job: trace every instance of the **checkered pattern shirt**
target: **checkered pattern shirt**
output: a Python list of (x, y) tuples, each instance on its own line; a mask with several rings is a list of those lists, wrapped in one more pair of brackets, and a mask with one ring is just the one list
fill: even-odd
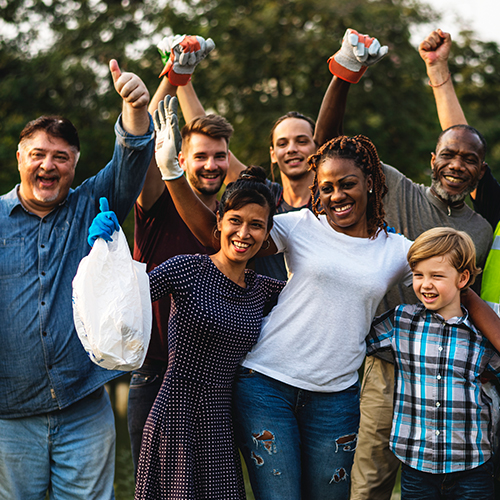
[(447, 473), (475, 468), (489, 459), (492, 453), (491, 401), (481, 388), (480, 376), (486, 370), (496, 371), (497, 376), (500, 369), (500, 357), (487, 341), (470, 322), (466, 310), (463, 317), (456, 317), (446, 321), (439, 315), (428, 310), (421, 304), (399, 306), (374, 320), (367, 342), (367, 354), (392, 349), (395, 360), (396, 373), (394, 414), (390, 442), (391, 449), (400, 460), (412, 468), (429, 473)]

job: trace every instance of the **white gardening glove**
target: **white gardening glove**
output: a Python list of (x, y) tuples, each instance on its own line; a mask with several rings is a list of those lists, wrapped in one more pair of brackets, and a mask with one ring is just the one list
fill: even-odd
[(378, 40), (367, 35), (363, 35), (352, 29), (347, 29), (344, 35), (340, 50), (328, 59), (330, 71), (338, 77), (351, 83), (358, 83), (368, 66), (372, 65), (379, 61), (388, 53), (388, 46), (381, 46)]
[(178, 86), (182, 86), (187, 84), (198, 63), (202, 61), (215, 47), (213, 40), (209, 37), (206, 41), (202, 36), (180, 35), (165, 37), (157, 46), (165, 66), (159, 77), (167, 75), (171, 84)]
[(182, 141), (178, 125), (177, 109), (178, 105), (177, 98), (167, 95), (164, 100), (160, 101), (158, 108), (154, 113), (153, 119), (156, 131), (155, 154), (155, 158), (163, 180), (173, 180), (179, 178), (183, 175), (183, 171), (179, 164), (178, 157), (181, 147)]

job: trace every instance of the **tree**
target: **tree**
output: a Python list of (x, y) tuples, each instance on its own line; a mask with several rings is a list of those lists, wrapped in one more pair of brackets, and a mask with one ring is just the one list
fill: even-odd
[(500, 104), (500, 53), (498, 45), (493, 42), (484, 42), (475, 40), (472, 32), (465, 31), (460, 34), (458, 42), (454, 46), (450, 64), (450, 69), (453, 76), (458, 95), (469, 124), (481, 131), (487, 140), (489, 147), (487, 154), (487, 159), (496, 178), (500, 181), (500, 124), (498, 120), (498, 111)]
[[(138, 73), (153, 93), (157, 85), (161, 65), (155, 45), (165, 35), (173, 33), (197, 33), (215, 40), (217, 48), (194, 74), (193, 82), (204, 105), (228, 118), (236, 128), (231, 148), (245, 162), (269, 167), (268, 134), (275, 119), (293, 108), (316, 118), (322, 97), (331, 77), (326, 60), (337, 49), (347, 26), (369, 33), (391, 47), (389, 55), (366, 73), (361, 82), (351, 88), (344, 131), (350, 135), (363, 133), (374, 141), (383, 160), (396, 166), (416, 180), (426, 181), (429, 170), (429, 154), (434, 148), (439, 129), (431, 91), (426, 85), (425, 68), (410, 40), (410, 28), (438, 17), (431, 9), (415, 1), (389, 0), (186, 0), (173, 3), (162, 0), (42, 0), (4, 0), (0, 5), (3, 23), (0, 38), (0, 160), (3, 166), (0, 178), (2, 193), (18, 182), (15, 152), (19, 132), (28, 120), (45, 113), (66, 115), (75, 123), (81, 135), (82, 155), (74, 183), (78, 183), (102, 167), (111, 155), (113, 140), (112, 125), (119, 113), (119, 99), (112, 87), (107, 65), (109, 59), (116, 58), (123, 69)], [(493, 161), (500, 153), (498, 126), (494, 119), (498, 67), (500, 63), (498, 45), (475, 42), (470, 33), (455, 47), (452, 68), (459, 93), (471, 123), (479, 123), (491, 145)]]

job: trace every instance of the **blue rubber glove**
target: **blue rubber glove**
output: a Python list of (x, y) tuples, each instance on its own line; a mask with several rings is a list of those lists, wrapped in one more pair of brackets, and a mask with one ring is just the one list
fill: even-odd
[(388, 226), (387, 222), (384, 222), (384, 226), (382, 226), (386, 229), (387, 233), (391, 233), (396, 234), (396, 231), (394, 227)]
[(111, 237), (114, 232), (120, 229), (119, 223), (115, 213), (109, 210), (109, 205), (108, 200), (104, 197), (100, 197), (100, 208), (101, 212), (95, 217), (89, 229), (88, 242), (91, 248), (98, 237), (102, 238), (106, 241), (113, 241)]

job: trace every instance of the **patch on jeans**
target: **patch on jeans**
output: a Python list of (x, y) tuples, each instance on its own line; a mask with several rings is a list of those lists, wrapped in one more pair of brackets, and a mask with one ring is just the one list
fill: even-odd
[(353, 434), (345, 435), (340, 437), (335, 441), (336, 445), (336, 454), (339, 450), (339, 447), (343, 447), (343, 451), (355, 451), (357, 444), (357, 434), (355, 433)]
[(333, 475), (331, 481), (330, 479), (330, 484), (334, 482), (337, 483), (341, 481), (346, 481), (348, 476), (347, 471), (343, 468), (338, 468)]
[(265, 430), (260, 433), (252, 433), (252, 437), (254, 444), (258, 447), (260, 443), (266, 451), (270, 454), (277, 452), (276, 447), (274, 434), (267, 430)]

